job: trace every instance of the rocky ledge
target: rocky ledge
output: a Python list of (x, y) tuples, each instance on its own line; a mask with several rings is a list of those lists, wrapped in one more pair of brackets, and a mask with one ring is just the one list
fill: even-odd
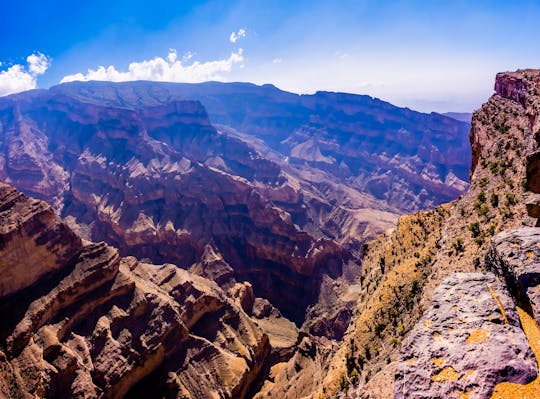
[(489, 398), (499, 382), (505, 381), (522, 384), (530, 382), (537, 376), (537, 364), (526, 337), (520, 326), (520, 320), (511, 296), (503, 284), (493, 274), (483, 273), (455, 273), (445, 279), (435, 292), (431, 306), (403, 343), (396, 371), (395, 384), (395, 398)]

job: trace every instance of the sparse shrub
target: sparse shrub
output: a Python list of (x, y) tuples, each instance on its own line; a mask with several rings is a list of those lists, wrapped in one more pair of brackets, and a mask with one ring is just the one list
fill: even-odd
[(496, 161), (492, 162), (491, 162), (489, 166), (490, 171), (494, 174), (497, 174), (499, 170), (499, 167), (498, 162), (494, 162)]
[(478, 202), (483, 203), (481, 204), (485, 203), (486, 199), (486, 195), (484, 191), (482, 191), (478, 194), (477, 198)]
[(365, 355), (365, 357), (368, 361), (371, 360), (371, 352), (370, 347), (367, 343), (364, 347)]
[(340, 383), (340, 389), (343, 393), (344, 392), (348, 391), (350, 383), (349, 383), (348, 379), (343, 376), (342, 377)]
[(474, 238), (478, 237), (479, 236), (481, 232), (479, 223), (475, 221), (476, 222), (472, 222), (468, 225), (468, 229), (471, 233)]
[(479, 208), (478, 208), (477, 212), (478, 216), (482, 216), (486, 215), (489, 211), (489, 210), (488, 206), (484, 204)]
[(516, 204), (515, 195), (512, 193), (507, 193), (506, 196), (507, 203), (510, 207), (510, 205), (514, 205)]
[(365, 376), (365, 382), (367, 383), (369, 380), (371, 376), (372, 372), (372, 370), (370, 369), (368, 369)]
[(498, 195), (495, 193), (493, 193), (490, 198), (490, 202), (493, 208), (494, 206), (494, 208), (498, 207), (499, 201)]
[(458, 236), (452, 245), (454, 249), (457, 253), (463, 252), (464, 251), (464, 247), (463, 245), (464, 243), (463, 238), (459, 237)]
[(353, 384), (357, 381), (359, 374), (358, 370), (356, 368), (352, 368), (354, 369), (350, 372), (349, 377), (350, 380)]

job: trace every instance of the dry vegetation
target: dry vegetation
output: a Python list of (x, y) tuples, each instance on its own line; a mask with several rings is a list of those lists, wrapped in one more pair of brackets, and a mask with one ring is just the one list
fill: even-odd
[(336, 397), (350, 391), (363, 397), (382, 397), (393, 394), (393, 373), (389, 371), (396, 357), (403, 337), (414, 325), (431, 302), (433, 291), (443, 278), (454, 272), (469, 272), (483, 269), (483, 258), (489, 239), (497, 232), (520, 225), (525, 211), (523, 196), (525, 180), (525, 155), (528, 150), (527, 137), (532, 137), (528, 114), (518, 103), (494, 95), (473, 117), (471, 139), (473, 150), (473, 167), (470, 190), (457, 200), (432, 210), (400, 218), (396, 228), (369, 243), (363, 263), (362, 280), (362, 293), (358, 299), (356, 315), (340, 349), (333, 360), (328, 374), (318, 394), (319, 398)]

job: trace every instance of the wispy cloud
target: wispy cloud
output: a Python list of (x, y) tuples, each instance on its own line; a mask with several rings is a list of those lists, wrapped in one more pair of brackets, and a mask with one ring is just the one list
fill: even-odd
[(225, 59), (202, 62), (198, 61), (193, 61), (189, 64), (186, 63), (193, 58), (193, 53), (188, 53), (179, 60), (176, 49), (170, 49), (166, 58), (159, 57), (130, 64), (127, 71), (120, 71), (113, 65), (106, 67), (100, 66), (96, 69), (88, 69), (86, 74), (81, 73), (65, 76), (60, 83), (75, 81), (88, 81), (92, 80), (111, 81), (117, 82), (122, 81), (144, 80), (159, 81), (182, 82), (189, 82), (193, 83), (211, 80), (226, 80), (224, 75), (231, 72), (234, 65), (240, 64), (240, 68), (244, 60), (243, 51), (241, 48)]
[(242, 28), (237, 31), (239, 32), (232, 32), (230, 35), (229, 39), (231, 43), (235, 43), (241, 38), (247, 37), (246, 36), (247, 33), (246, 30)]
[(343, 60), (344, 59), (348, 58), (351, 56), (348, 53), (340, 51), (337, 51), (334, 53), (335, 57), (336, 57)]
[[(27, 65), (16, 64), (11, 66), (6, 70), (0, 72), (0, 96), (3, 96), (19, 92), (33, 89), (37, 87), (37, 76), (46, 72), (50, 65), (50, 59), (40, 52), (27, 56)], [(0, 67), (4, 64), (0, 63)]]
[(283, 62), (284, 61), (280, 58), (274, 58), (272, 61), (273, 64), (279, 64)]

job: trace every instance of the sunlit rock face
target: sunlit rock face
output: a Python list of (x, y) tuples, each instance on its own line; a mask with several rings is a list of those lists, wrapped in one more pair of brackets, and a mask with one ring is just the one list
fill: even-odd
[[(121, 258), (115, 249), (105, 244), (82, 241), (63, 223), (45, 203), (28, 198), (7, 185), (0, 184), (0, 230), (1, 234), (0, 269), (3, 284), (0, 291), (0, 314), (2, 318), (0, 329), (0, 396), (12, 398), (118, 398), (159, 393), (168, 397), (208, 397), (216, 394), (221, 398), (244, 398), (270, 355), (270, 344), (267, 334), (244, 312), (243, 308), (212, 281), (194, 275), (173, 265), (160, 266), (142, 263), (132, 257)], [(212, 376), (201, 381), (200, 375), (205, 373)]]

